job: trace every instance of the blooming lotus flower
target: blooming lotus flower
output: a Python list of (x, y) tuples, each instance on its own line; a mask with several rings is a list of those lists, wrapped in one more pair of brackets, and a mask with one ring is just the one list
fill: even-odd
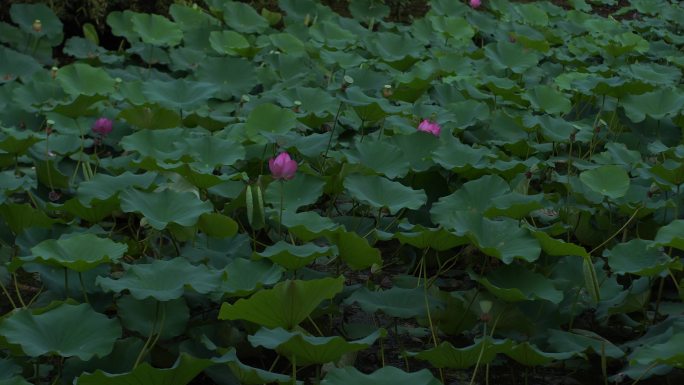
[(280, 179), (289, 180), (294, 178), (296, 171), (298, 166), (296, 161), (292, 160), (287, 152), (283, 152), (274, 158), (269, 159), (269, 168), (272, 174), (275, 179)]
[(109, 134), (112, 130), (113, 126), (112, 128), (113, 123), (110, 119), (103, 117), (96, 120), (92, 127), (92, 131), (100, 135), (105, 136)]
[(425, 120), (422, 120), (417, 129), (420, 131), (430, 133), (436, 136), (440, 136), (441, 129), (440, 125), (436, 123), (434, 123), (427, 119), (423, 119)]
[(469, 0), (469, 4), (471, 7), (471, 8), (475, 9), (481, 6), (481, 0)]

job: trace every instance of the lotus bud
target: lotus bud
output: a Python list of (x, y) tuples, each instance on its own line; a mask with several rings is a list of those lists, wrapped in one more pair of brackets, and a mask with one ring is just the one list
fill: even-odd
[(309, 26), (311, 25), (311, 18), (310, 14), (306, 14), (304, 21), (304, 25), (308, 27)]
[(392, 86), (389, 84), (385, 84), (382, 91), (383, 96), (388, 98), (389, 97), (393, 95)]
[(105, 117), (100, 117), (102, 118), (97, 119), (95, 123), (93, 124), (92, 129), (93, 132), (98, 134), (102, 136), (106, 136), (107, 135), (112, 131), (113, 127), (113, 122), (109, 119)]
[(354, 79), (350, 76), (349, 75), (345, 75), (343, 78), (343, 83), (341, 87), (342, 92), (343, 91), (347, 91), (346, 90), (350, 85), (354, 83)]
[(492, 301), (486, 300), (479, 301), (479, 303), (480, 309), (482, 313), (483, 314), (479, 317), (482, 321), (487, 322), (492, 319), (491, 318), (490, 312), (491, 310), (493, 305)]
[(469, 4), (471, 8), (475, 9), (481, 6), (481, 0), (469, 0)]
[(432, 122), (427, 119), (423, 119), (425, 120), (422, 120), (417, 128), (418, 131), (426, 132), (434, 135), (435, 136), (439, 137), (439, 136), (441, 132), (441, 126), (437, 123), (436, 122)]
[(300, 112), (300, 108), (302, 104), (301, 101), (297, 100), (295, 100), (293, 104), (294, 104), (293, 111), (297, 113)]
[(42, 30), (42, 24), (41, 20), (37, 19), (33, 21), (32, 28), (35, 32), (40, 33)]
[(56, 79), (56, 78), (59, 68), (55, 66), (54, 65), (51, 69), (51, 77), (53, 80)]
[(296, 161), (292, 160), (290, 156), (287, 152), (283, 152), (274, 158), (269, 159), (269, 168), (274, 178), (277, 179), (289, 180), (294, 178), (298, 166)]

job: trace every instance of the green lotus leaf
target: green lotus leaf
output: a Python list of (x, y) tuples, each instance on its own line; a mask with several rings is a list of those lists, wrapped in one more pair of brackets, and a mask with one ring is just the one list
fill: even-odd
[(662, 88), (652, 92), (648, 92), (638, 95), (628, 95), (622, 102), (625, 113), (631, 121), (637, 123), (642, 121), (648, 116), (658, 120), (668, 117), (676, 116), (681, 113), (682, 107), (684, 107), (684, 92), (676, 88)]
[(133, 125), (143, 129), (156, 130), (167, 129), (177, 127), (181, 125), (181, 118), (177, 110), (173, 110), (162, 107), (156, 104), (149, 105), (136, 106), (124, 109), (119, 113), (118, 117)]
[(28, 228), (34, 227), (45, 228), (49, 228), (54, 225), (57, 221), (49, 217), (42, 211), (34, 208), (29, 204), (15, 204), (5, 203), (0, 206), (0, 215), (13, 233), (18, 234)]
[(97, 200), (101, 201), (108, 200), (119, 192), (131, 187), (139, 187), (144, 189), (149, 188), (157, 175), (156, 173), (148, 172), (141, 174), (133, 174), (129, 170), (119, 175), (114, 176), (101, 173), (96, 174), (91, 180), (80, 183), (77, 190), (77, 197), (82, 204), (90, 205), (93, 200)]
[(370, 246), (367, 240), (354, 232), (338, 231), (326, 236), (337, 245), (340, 257), (348, 266), (354, 270), (361, 270), (376, 265), (382, 265), (382, 258), (380, 250)]
[(428, 361), (434, 366), (438, 368), (466, 369), (474, 366), (478, 363), (483, 364), (491, 363), (498, 354), (510, 349), (513, 344), (509, 339), (501, 340), (495, 340), (490, 337), (486, 337), (472, 345), (461, 348), (457, 348), (448, 342), (442, 342), (438, 346), (415, 353), (409, 352), (409, 356)]
[(349, 384), (362, 385), (439, 385), (442, 383), (435, 378), (429, 370), (423, 369), (412, 373), (408, 373), (392, 366), (386, 366), (370, 374), (363, 374), (353, 367), (349, 366), (344, 368), (336, 368), (330, 371), (321, 382), (321, 385), (345, 385)]
[(270, 329), (262, 328), (255, 334), (247, 337), (253, 346), (257, 347), (261, 346), (265, 348), (274, 350), (299, 365), (320, 364), (338, 361), (343, 355), (369, 348), (376, 340), (386, 334), (383, 329), (377, 330), (366, 337), (358, 340), (348, 341), (339, 336), (327, 337), (317, 337), (305, 334), (300, 331), (289, 332), (281, 328)]
[(381, 176), (351, 175), (344, 179), (344, 186), (354, 198), (375, 208), (387, 208), (391, 214), (395, 214), (402, 209), (409, 209), (414, 210), (419, 208), (427, 201), (427, 196), (423, 190), (414, 190), (398, 182), (391, 181)]
[(603, 251), (603, 256), (608, 258), (608, 263), (614, 273), (621, 274), (631, 273), (642, 276), (655, 276), (668, 269), (678, 265), (681, 269), (681, 264), (673, 264), (674, 261), (665, 253), (654, 246), (655, 242), (639, 239), (633, 239), (627, 242), (618, 244), (609, 250)]
[(106, 95), (114, 92), (115, 82), (104, 69), (92, 66), (82, 63), (74, 63), (62, 67), (58, 70), (56, 79), (65, 92), (75, 97), (81, 95)]
[(528, 230), (521, 228), (515, 220), (511, 219), (492, 220), (475, 215), (469, 214), (467, 218), (466, 234), (477, 247), (484, 253), (497, 258), (508, 264), (517, 258), (532, 262), (538, 259), (541, 252), (541, 248), (538, 241), (530, 235)]
[(537, 65), (539, 61), (539, 55), (531, 51), (526, 51), (525, 48), (518, 44), (500, 40), (496, 43), (491, 43), (485, 46), (485, 56), (490, 60), (493, 67), (499, 69), (509, 69), (515, 73), (522, 73)]
[(125, 37), (131, 43), (138, 41), (140, 37), (138, 33), (133, 28), (132, 18), (137, 13), (128, 10), (121, 12), (116, 11), (108, 13), (106, 20), (107, 23), (110, 27), (113, 35)]
[(451, 170), (472, 167), (480, 164), (489, 152), (486, 148), (474, 148), (468, 145), (462, 143), (456, 138), (452, 137), (448, 137), (433, 154), (434, 161), (443, 167)]
[(143, 13), (135, 13), (130, 17), (130, 21), (133, 31), (138, 34), (145, 43), (157, 46), (175, 46), (180, 44), (184, 34), (177, 24), (160, 15)]
[(344, 152), (349, 161), (355, 163), (365, 166), (392, 179), (405, 176), (409, 170), (409, 164), (402, 150), (396, 146), (385, 141), (375, 140), (367, 140), (362, 142), (357, 143), (355, 150)]
[(250, 385), (259, 385), (269, 383), (292, 384), (291, 377), (284, 375), (270, 372), (265, 370), (252, 367), (243, 363), (238, 359), (235, 348), (231, 348), (228, 352), (221, 357), (215, 360), (217, 363), (226, 364), (239, 382), (239, 384)]
[(74, 305), (63, 303), (51, 309), (40, 313), (34, 313), (25, 309), (16, 310), (3, 319), (0, 325), (0, 335), (7, 339), (9, 343), (19, 345), (26, 354), (32, 357), (37, 357), (45, 355), (58, 355), (62, 357), (70, 357), (75, 356), (83, 360), (88, 360), (95, 356), (101, 357), (110, 353), (115, 342), (121, 335), (121, 328), (116, 320), (110, 319), (103, 314), (95, 312), (89, 305), (85, 304)]
[(539, 242), (542, 249), (545, 253), (551, 256), (574, 256), (589, 257), (589, 255), (585, 248), (577, 244), (566, 242), (560, 239), (554, 238), (544, 232), (538, 231), (533, 231), (532, 234)]
[(200, 373), (206, 368), (215, 364), (214, 360), (196, 358), (181, 352), (180, 356), (171, 368), (156, 368), (145, 362), (142, 363), (129, 372), (120, 374), (111, 374), (98, 370), (93, 373), (87, 373), (83, 374), (73, 381), (75, 385), (137, 385), (143, 383), (147, 385), (185, 385), (189, 383)]
[(162, 130), (141, 130), (123, 138), (120, 143), (123, 148), (127, 151), (137, 151), (143, 158), (148, 157), (158, 161), (171, 161), (175, 162), (183, 156), (185, 152), (185, 140), (188, 134), (187, 131), (180, 128), (174, 128)]
[(0, 45), (0, 56), (4, 57), (0, 64), (0, 73), (4, 78), (0, 78), (0, 84), (4, 83), (5, 81), (19, 77), (25, 80), (29, 80), (31, 76), (41, 69), (41, 65), (31, 56), (23, 54), (12, 49)]
[[(116, 300), (117, 314), (121, 321), (122, 326), (128, 330), (136, 332), (143, 336), (148, 336), (153, 333), (157, 334), (161, 333), (160, 338), (166, 340), (183, 334), (190, 318), (190, 311), (184, 299), (180, 298), (173, 300), (162, 302), (157, 302), (154, 298), (149, 298), (142, 300), (136, 299), (129, 295), (124, 295)], [(157, 318), (157, 322), (152, 322)]]
[(120, 293), (127, 290), (136, 299), (143, 300), (151, 297), (159, 301), (170, 301), (181, 297), (184, 293), (186, 287), (190, 288), (199, 293), (206, 294), (216, 289), (221, 284), (222, 274), (203, 265), (193, 265), (183, 258), (176, 258), (171, 260), (155, 260), (151, 263), (132, 265), (123, 264), (125, 272), (121, 278), (115, 279), (104, 277), (97, 277), (96, 283), (106, 291)]
[(129, 337), (117, 340), (111, 352), (106, 356), (95, 358), (85, 361), (75, 358), (65, 361), (63, 369), (63, 378), (73, 379), (86, 372), (92, 373), (98, 369), (110, 373), (126, 373), (132, 368), (138, 355), (142, 348), (144, 343), (142, 339), (134, 337)]
[(448, 250), (468, 242), (466, 238), (457, 236), (454, 234), (441, 227), (437, 228), (426, 228), (421, 226), (417, 226), (408, 231), (395, 233), (395, 237), (403, 244), (408, 244), (421, 249), (431, 248), (438, 251)]
[(605, 165), (593, 169), (587, 170), (582, 172), (579, 177), (582, 182), (593, 191), (609, 198), (616, 199), (624, 196), (628, 191), (630, 184), (630, 180), (629, 176), (623, 167), (615, 165)]
[(527, 100), (531, 102), (532, 106), (538, 110), (554, 115), (560, 115), (568, 113), (572, 109), (571, 101), (562, 93), (550, 86), (544, 85), (539, 85), (528, 91), (524, 96)]
[(475, 32), (468, 21), (462, 17), (454, 16), (448, 16), (437, 15), (428, 17), (429, 22), (434, 30), (443, 34), (454, 40), (470, 40), (475, 34)]
[(354, 291), (344, 302), (346, 304), (351, 304), (355, 303), (367, 313), (373, 313), (377, 311), (381, 311), (391, 317), (404, 318), (425, 317), (427, 314), (426, 301), (428, 302), (432, 312), (443, 305), (436, 299), (430, 295), (426, 299), (424, 291), (422, 287), (418, 287), (410, 289), (402, 288), (394, 286), (390, 289), (377, 291), (370, 291), (365, 288), (361, 288)]
[(660, 227), (657, 232), (654, 243), (660, 246), (670, 246), (675, 248), (679, 250), (684, 250), (684, 220), (677, 219), (664, 226)]
[(298, 174), (294, 179), (287, 181), (274, 181), (269, 184), (264, 194), (265, 203), (270, 203), (274, 209), (280, 211), (281, 193), (284, 210), (290, 211), (294, 211), (303, 206), (314, 204), (322, 194), (324, 189), (325, 181), (314, 176), (306, 174)]
[(224, 54), (240, 56), (250, 48), (250, 43), (244, 36), (236, 32), (228, 30), (222, 31), (212, 31), (210, 34), (209, 41), (213, 49), (220, 54)]
[(255, 68), (251, 62), (242, 58), (224, 57), (208, 57), (200, 63), (196, 73), (198, 81), (206, 82), (221, 86), (221, 91), (237, 97), (250, 91), (258, 81), (256, 75)]
[(344, 276), (336, 278), (326, 278), (308, 281), (292, 280), (281, 282), (271, 289), (259, 291), (247, 299), (241, 299), (233, 304), (223, 303), (219, 312), (219, 319), (235, 320), (240, 319), (256, 323), (268, 328), (275, 328), (280, 327), (290, 330), (307, 318), (310, 314), (323, 300), (332, 298), (343, 289)]
[(169, 13), (173, 18), (174, 22), (184, 31), (200, 29), (211, 27), (217, 27), (220, 25), (220, 21), (200, 7), (194, 7), (182, 4), (174, 3), (169, 8)]
[(253, 138), (260, 133), (284, 134), (296, 127), (296, 115), (291, 110), (287, 110), (270, 103), (265, 103), (257, 106), (251, 111), (247, 119), (246, 126), (246, 130), (248, 137)]
[[(279, 33), (275, 34), (271, 34), (269, 37), (273, 45), (282, 51), (286, 53), (291, 55), (298, 56), (306, 55), (306, 45), (299, 39), (295, 36), (291, 34), (287, 33)], [(313, 89), (319, 91), (321, 89)]]
[(440, 144), (440, 140), (433, 135), (427, 135), (421, 132), (416, 132), (408, 135), (396, 135), (392, 137), (392, 143), (398, 147), (404, 158), (408, 163), (411, 170), (420, 172), (425, 171), (436, 165), (432, 158)]
[(357, 19), (363, 20), (368, 23), (371, 20), (381, 20), (390, 15), (390, 7), (382, 3), (377, 3), (372, 0), (360, 0), (349, 4), (349, 10), (353, 17)]
[(334, 232), (340, 226), (327, 217), (324, 217), (312, 211), (305, 211), (300, 213), (296, 213), (287, 209), (283, 214), (282, 221), (282, 225), (288, 228), (288, 231), (303, 241), (307, 242), (320, 237), (320, 236)]
[(528, 342), (522, 342), (524, 343), (515, 344), (509, 349), (502, 352), (519, 363), (530, 366), (537, 366), (546, 365), (554, 361), (567, 359), (572, 357), (576, 354), (573, 352), (562, 352), (558, 353), (548, 352), (544, 352), (534, 345)]
[(552, 329), (548, 331), (549, 335), (547, 340), (549, 347), (559, 352), (570, 352), (583, 353), (590, 350), (599, 355), (604, 355), (611, 358), (619, 358), (624, 356), (625, 354), (621, 349), (602, 337), (592, 332), (584, 330), (574, 330), (571, 332)]
[(0, 384), (4, 384), (8, 385), (15, 384), (30, 384), (27, 382), (17, 375), (22, 373), (22, 368), (9, 359), (0, 359)]
[(667, 342), (648, 346), (642, 346), (636, 349), (629, 357), (630, 363), (646, 364), (651, 365), (657, 363), (670, 365), (679, 368), (684, 368), (684, 353), (681, 348), (682, 344), (684, 344), (684, 333), (680, 332), (669, 338)]
[(48, 239), (31, 248), (31, 256), (22, 259), (29, 261), (44, 261), (58, 266), (62, 266), (78, 272), (84, 272), (104, 263), (114, 262), (121, 258), (128, 248), (126, 244), (117, 243), (109, 239), (97, 237), (93, 234), (84, 233), (58, 239)]
[[(13, 3), (10, 8), (10, 16), (13, 22), (17, 24), (21, 30), (34, 36), (48, 41), (51, 46), (57, 46), (63, 41), (63, 24), (50, 7), (43, 3), (29, 4)], [(33, 29), (33, 24), (35, 20), (41, 20), (41, 30), (37, 31)]]
[(157, 230), (163, 230), (171, 223), (175, 223), (182, 226), (192, 226), (196, 224), (202, 214), (213, 212), (213, 205), (209, 202), (200, 200), (196, 195), (191, 192), (178, 192), (168, 189), (158, 192), (144, 192), (134, 189), (129, 189), (121, 193), (120, 197), (121, 201), (121, 209), (125, 212), (137, 212), (142, 214), (150, 225)]
[(205, 213), (200, 216), (198, 223), (199, 229), (208, 235), (213, 237), (220, 238), (232, 237), (238, 232), (238, 225), (236, 221), (229, 217), (218, 213)]
[(232, 262), (225, 267), (226, 278), (219, 288), (218, 291), (231, 296), (237, 296), (242, 297), (250, 294), (264, 286), (269, 286), (277, 283), (281, 278), (284, 269), (279, 266), (266, 261), (254, 261), (243, 258), (235, 258)]
[(243, 33), (263, 33), (269, 26), (268, 22), (260, 15), (256, 11), (252, 6), (242, 3), (234, 1), (229, 1), (225, 2), (219, 3), (222, 9), (224, 20), (228, 26), (237, 31)]
[(376, 32), (366, 37), (366, 45), (369, 52), (388, 62), (395, 62), (400, 61), (407, 57), (415, 57), (417, 53), (422, 51), (422, 46), (417, 40), (406, 34), (398, 34), (387, 32)]
[(289, 270), (295, 270), (303, 267), (309, 264), (319, 257), (331, 255), (334, 251), (329, 247), (320, 247), (312, 243), (308, 243), (301, 245), (294, 245), (285, 241), (280, 241), (275, 244), (264, 249), (263, 251), (254, 253), (254, 257), (259, 258), (266, 258)]
[(143, 94), (150, 100), (170, 109), (191, 111), (204, 104), (219, 91), (219, 86), (215, 84), (191, 81), (184, 79), (176, 79), (172, 81), (151, 80), (144, 83)]
[(557, 304), (561, 302), (563, 298), (563, 292), (555, 288), (553, 282), (541, 274), (535, 273), (519, 265), (505, 265), (484, 276), (479, 277), (473, 274), (471, 277), (487, 288), (491, 293), (507, 302), (514, 302), (530, 300), (543, 299), (551, 302)]

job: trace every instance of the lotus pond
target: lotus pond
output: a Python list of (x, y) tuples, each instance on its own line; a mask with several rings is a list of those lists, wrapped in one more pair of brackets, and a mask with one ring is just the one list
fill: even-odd
[(238, 1), (206, 0), (200, 4), (178, 1), (165, 16), (119, 10), (106, 16), (106, 26), (83, 25), (81, 36), (65, 36), (64, 25), (47, 4), (12, 4), (7, 22), (0, 22), (0, 384), (152, 385), (223, 384), (636, 384), (681, 383), (684, 366), (684, 279), (681, 258), (684, 247), (684, 86), (684, 9), (678, 2), (661, 0), (534, 2), (433, 0), (427, 13), (408, 23), (392, 21), (383, 1), (353, 0), (345, 17), (312, 0), (279, 0), (276, 8), (259, 10)]

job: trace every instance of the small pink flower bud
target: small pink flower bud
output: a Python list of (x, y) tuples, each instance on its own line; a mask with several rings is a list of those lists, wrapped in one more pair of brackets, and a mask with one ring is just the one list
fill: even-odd
[(481, 0), (469, 0), (469, 4), (471, 8), (475, 9), (481, 6)]
[(110, 119), (103, 117), (101, 118), (100, 118), (93, 124), (92, 129), (93, 132), (98, 134), (102, 136), (106, 136), (107, 135), (112, 131), (113, 127), (113, 123)]
[(289, 180), (294, 178), (296, 171), (298, 166), (296, 161), (292, 160), (287, 152), (283, 152), (274, 158), (269, 159), (269, 168), (272, 174), (275, 179), (280, 179)]
[(426, 132), (430, 133), (438, 137), (440, 135), (441, 129), (440, 125), (436, 123), (434, 123), (427, 119), (423, 119), (417, 128), (419, 131)]

